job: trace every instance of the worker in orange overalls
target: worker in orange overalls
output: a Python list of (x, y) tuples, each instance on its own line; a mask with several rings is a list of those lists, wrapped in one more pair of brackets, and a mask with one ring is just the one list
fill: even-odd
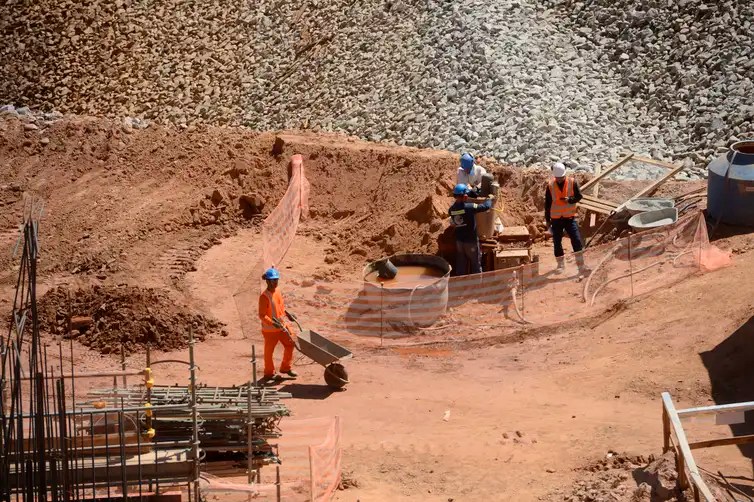
[[(283, 359), (280, 368), (280, 372), (294, 378), (299, 375), (291, 369), (294, 348), (293, 333), (284, 319), (286, 317), (291, 320), (290, 315), (286, 313), (283, 298), (278, 288), (278, 284), (280, 277), (278, 270), (273, 267), (267, 270), (262, 277), (266, 282), (267, 288), (259, 297), (259, 315), (262, 325), (262, 332), (264, 339), (264, 380), (272, 380), (276, 378), (273, 357), (275, 348), (279, 342), (283, 345), (284, 349)], [(288, 328), (288, 333), (280, 328), (280, 324)], [(276, 321), (280, 323), (276, 326)]]
[(565, 269), (564, 251), (562, 244), (563, 232), (568, 233), (580, 275), (586, 275), (590, 270), (584, 265), (583, 248), (577, 220), (577, 203), (583, 198), (575, 178), (566, 177), (566, 168), (560, 161), (552, 166), (553, 177), (548, 183), (545, 195), (545, 217), (546, 223), (552, 235), (554, 244), (554, 252), (557, 262), (556, 274), (564, 273)]

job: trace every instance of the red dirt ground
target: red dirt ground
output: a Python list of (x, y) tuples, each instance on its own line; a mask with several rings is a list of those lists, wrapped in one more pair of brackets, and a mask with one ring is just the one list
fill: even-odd
[[(661, 452), (660, 392), (669, 390), (680, 407), (746, 399), (754, 363), (752, 283), (754, 240), (748, 235), (733, 235), (720, 242), (735, 251), (734, 265), (631, 300), (622, 308), (601, 316), (518, 332), (488, 332), (489, 339), (467, 344), (459, 332), (453, 342), (422, 345), (422, 337), (402, 341), (402, 346), (379, 348), (371, 339), (341, 339), (357, 356), (347, 364), (352, 381), (346, 391), (329, 394), (322, 385), (322, 368), (302, 360), (296, 364), (302, 376), (288, 388), (296, 397), (288, 403), (297, 418), (339, 415), (344, 419), (344, 466), (353, 484), (336, 495), (336, 501), (425, 500), (562, 500), (578, 494), (584, 470), (614, 452), (645, 456)], [(312, 218), (303, 224), (285, 261), (298, 276), (320, 273), (352, 280), (366, 261), (394, 250), (436, 251), (439, 215), (411, 220), (407, 215), (428, 198), (444, 208), (457, 164), (454, 154), (377, 146), (341, 137), (286, 133), (282, 150), (273, 151), (276, 135), (226, 129), (182, 131), (154, 128), (127, 133), (104, 119), (67, 119), (37, 131), (26, 131), (18, 120), (0, 122), (0, 246), (0, 309), (11, 308), (14, 264), (10, 256), (23, 209), (23, 195), (37, 194), (47, 202), (40, 237), (43, 251), (41, 292), (62, 285), (74, 288), (122, 285), (159, 288), (175, 305), (186, 305), (226, 324), (229, 336), (212, 335), (197, 346), (201, 380), (211, 385), (231, 385), (249, 379), (251, 341), (242, 335), (233, 295), (255, 265), (261, 250), (257, 225), (285, 191), (287, 160), (292, 153), (302, 153), (312, 188)], [(507, 223), (539, 225), (541, 188), (547, 173), (524, 173), (486, 162), (502, 181)], [(734, 446), (698, 452), (698, 463), (711, 470), (752, 478), (752, 463)], [(74, 341), (74, 363), (83, 371), (116, 365), (116, 355), (104, 356)], [(155, 376), (159, 383), (187, 383), (185, 367), (166, 364)], [(239, 205), (239, 196), (256, 194), (266, 201), (260, 216)], [(628, 489), (604, 498), (576, 498), (572, 500), (631, 500), (637, 494)], [(726, 427), (695, 431), (701, 440), (730, 432)], [(129, 367), (143, 367), (143, 354), (128, 356)], [(665, 190), (685, 192), (694, 186), (677, 182)], [(186, 350), (177, 350), (170, 358), (186, 358)]]

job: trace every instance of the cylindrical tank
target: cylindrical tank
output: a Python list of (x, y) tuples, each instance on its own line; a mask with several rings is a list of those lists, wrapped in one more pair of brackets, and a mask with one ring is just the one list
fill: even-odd
[(721, 156), (710, 163), (708, 167), (708, 212), (713, 219), (732, 225), (754, 226), (754, 140), (748, 140), (734, 143), (727, 154)]
[(482, 176), (481, 184), (481, 188), (480, 197), (486, 197), (492, 193), (492, 185), (495, 181), (494, 175), (487, 173)]
[(358, 299), (351, 305), (347, 319), (350, 330), (354, 333), (379, 336), (381, 331), (387, 336), (412, 333), (417, 327), (429, 327), (444, 315), (448, 300), (448, 282), (452, 268), (442, 257), (422, 254), (399, 254), (389, 258), (398, 271), (393, 280), (379, 279), (378, 262), (369, 263), (364, 269), (364, 288)]
[[(493, 210), (488, 210), (490, 211), (480, 212), (475, 214), (476, 225), (477, 229), (477, 234), (480, 240), (491, 239), (493, 238), (495, 229), (495, 221), (497, 217), (497, 213)], [(485, 202), (486, 198), (474, 198), (469, 200), (479, 204)], [(493, 209), (497, 203), (497, 199), (493, 198)]]

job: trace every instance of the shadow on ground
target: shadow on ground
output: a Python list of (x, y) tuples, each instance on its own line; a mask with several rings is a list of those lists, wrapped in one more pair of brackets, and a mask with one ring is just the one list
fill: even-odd
[(326, 385), (304, 384), (288, 384), (279, 388), (278, 391), (291, 393), (292, 397), (298, 399), (324, 400), (337, 391), (335, 391)]
[[(741, 402), (754, 401), (754, 316), (752, 316), (725, 340), (711, 350), (700, 354), (703, 363), (707, 369), (710, 378), (712, 398), (716, 404), (724, 404)], [(754, 434), (754, 411), (745, 412), (745, 423), (729, 425), (734, 436)], [(754, 444), (746, 444), (738, 446), (742, 454), (752, 462), (752, 468), (754, 472)], [(754, 490), (749, 486), (742, 486), (735, 483), (738, 488), (746, 488), (748, 495), (754, 495)]]

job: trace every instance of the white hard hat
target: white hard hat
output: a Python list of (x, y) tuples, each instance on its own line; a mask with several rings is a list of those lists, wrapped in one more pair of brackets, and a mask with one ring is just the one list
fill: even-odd
[(566, 168), (564, 164), (559, 162), (557, 162), (552, 165), (552, 172), (554, 177), (564, 177), (566, 173)]

